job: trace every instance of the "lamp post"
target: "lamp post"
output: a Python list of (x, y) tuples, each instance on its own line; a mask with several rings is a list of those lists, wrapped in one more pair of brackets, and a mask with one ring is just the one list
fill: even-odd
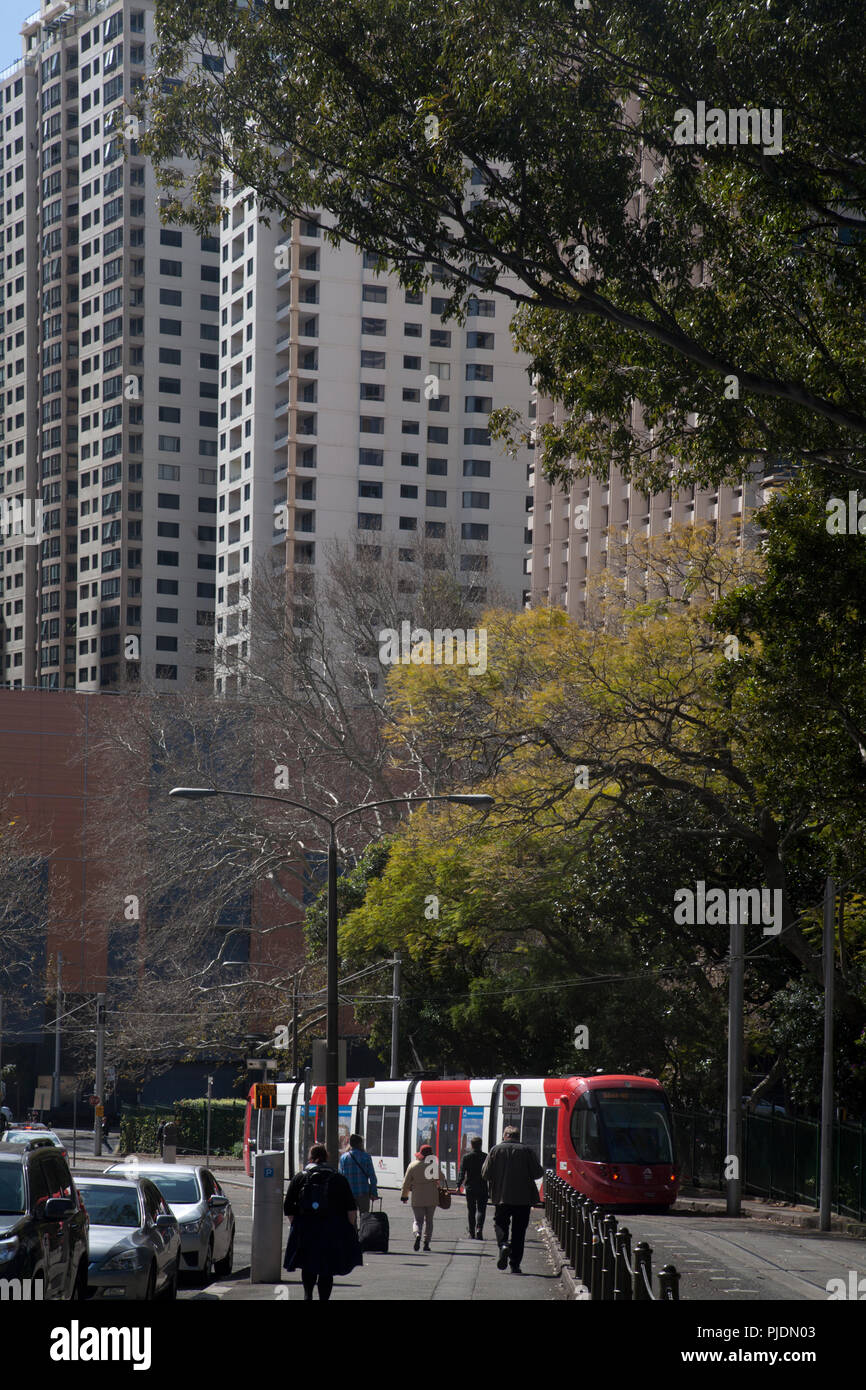
[(440, 801), (472, 806), (480, 810), (488, 810), (494, 805), (494, 798), (485, 794), (451, 794), (391, 797), (358, 805), (332, 818), (313, 808), (288, 798), (262, 793), (241, 792), (221, 788), (175, 787), (169, 793), (170, 797), (195, 800), (218, 796), (269, 801), (301, 810), (328, 825), (327, 939), (326, 1066), (326, 1145), (330, 1158), (335, 1162), (338, 1156), (339, 1054), (338, 1025), (338, 971), (339, 967), (337, 933), (337, 853), (336, 828), (342, 821), (371, 809), (393, 804), (417, 804)]

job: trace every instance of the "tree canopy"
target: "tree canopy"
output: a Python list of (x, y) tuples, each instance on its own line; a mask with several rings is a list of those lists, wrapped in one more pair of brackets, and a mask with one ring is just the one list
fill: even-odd
[[(157, 5), (158, 69), (141, 94), (145, 149), (176, 196), (164, 215), (210, 228), (222, 214), (224, 186), (253, 189), (263, 209), (283, 217), (320, 212), (325, 229), (381, 256), (414, 289), (436, 274), (447, 284), (457, 318), (471, 311), (470, 298), (494, 287), (514, 301), (517, 341), (529, 351), (540, 388), (567, 406), (567, 422), (542, 426), (538, 435), (548, 471), (606, 474), (613, 463), (647, 489), (682, 482), (739, 478), (751, 466), (775, 469), (781, 460), (812, 458), (863, 475), (866, 385), (858, 324), (866, 297), (866, 170), (862, 158), (866, 23), (859, 0), (597, 0), (583, 9), (568, 0), (414, 0), (288, 1), (284, 6), (203, 0)], [(681, 143), (682, 115), (700, 104), (723, 113), (767, 113), (779, 138), (770, 144), (744, 139)], [(505, 434), (521, 428), (506, 412), (497, 423)], [(179, 155), (196, 163), (191, 187)]]

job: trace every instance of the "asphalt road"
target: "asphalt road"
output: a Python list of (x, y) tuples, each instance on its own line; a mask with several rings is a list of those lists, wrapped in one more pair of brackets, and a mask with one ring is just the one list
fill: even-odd
[(777, 1300), (828, 1301), (827, 1281), (840, 1278), (848, 1282), (849, 1271), (856, 1270), (858, 1278), (866, 1276), (866, 1241), (831, 1233), (824, 1233), (757, 1220), (699, 1216), (686, 1213), (654, 1216), (639, 1215), (619, 1221), (632, 1231), (633, 1240), (647, 1240), (653, 1249), (652, 1264), (654, 1274), (671, 1262), (681, 1274), (680, 1299), (692, 1301), (737, 1300), (752, 1301)]

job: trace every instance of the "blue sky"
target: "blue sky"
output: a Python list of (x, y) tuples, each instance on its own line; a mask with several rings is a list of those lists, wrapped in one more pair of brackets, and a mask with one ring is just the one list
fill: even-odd
[(4, 69), (22, 55), (20, 29), (24, 20), (39, 9), (39, 0), (0, 0), (0, 70)]

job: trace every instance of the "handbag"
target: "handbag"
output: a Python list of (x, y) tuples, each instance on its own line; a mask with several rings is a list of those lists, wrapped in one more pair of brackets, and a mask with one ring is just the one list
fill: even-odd
[(437, 1196), (437, 1207), (443, 1210), (448, 1210), (451, 1205), (451, 1194), (447, 1189), (439, 1188)]

